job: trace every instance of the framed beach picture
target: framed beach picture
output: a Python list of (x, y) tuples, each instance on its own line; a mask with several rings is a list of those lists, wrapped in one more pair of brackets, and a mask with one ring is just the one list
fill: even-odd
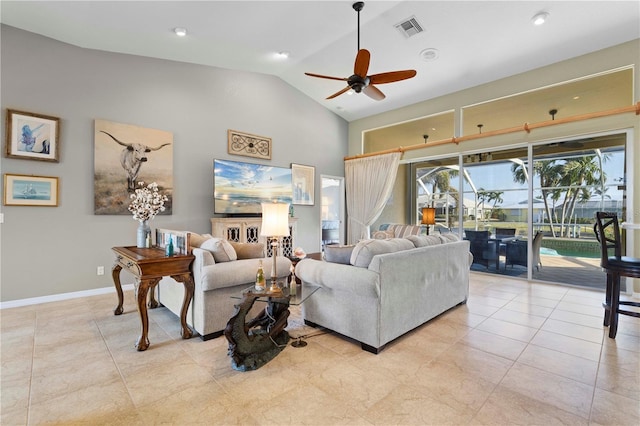
[(4, 205), (9, 206), (35, 206), (58, 207), (59, 178), (52, 177), (10, 174), (4, 174)]
[(292, 177), (292, 181), (293, 191), (292, 204), (297, 205), (314, 205), (315, 168), (311, 166), (300, 165), (291, 163)]
[(6, 120), (6, 157), (13, 158), (42, 161), (59, 162), (59, 136), (60, 118), (32, 113), (7, 109)]

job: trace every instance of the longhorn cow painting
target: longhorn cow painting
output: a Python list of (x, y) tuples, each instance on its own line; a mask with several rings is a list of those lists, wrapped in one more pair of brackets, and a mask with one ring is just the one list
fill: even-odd
[(173, 173), (173, 134), (169, 132), (102, 120), (95, 120), (94, 149), (94, 213), (98, 215), (131, 215), (127, 208), (130, 202), (130, 196), (137, 186), (137, 182), (151, 183), (156, 182), (161, 193), (167, 196), (168, 200), (165, 204), (165, 211), (159, 214), (172, 215)]

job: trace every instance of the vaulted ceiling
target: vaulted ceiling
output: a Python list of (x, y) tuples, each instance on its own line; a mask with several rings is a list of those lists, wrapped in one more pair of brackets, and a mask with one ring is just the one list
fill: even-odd
[[(362, 94), (344, 94), (330, 101), (324, 98), (346, 86), (344, 82), (308, 77), (305, 72), (348, 78), (352, 74), (357, 48), (357, 16), (350, 1), (1, 1), (0, 18), (2, 23), (82, 47), (262, 73), (273, 74), (349, 121), (380, 113), (629, 41), (640, 37), (640, 1), (367, 1), (361, 13), (360, 47), (371, 51), (369, 74), (414, 68), (418, 75), (413, 79), (378, 86), (386, 95), (386, 100), (376, 101)], [(397, 25), (411, 18), (424, 30), (408, 37), (398, 30)], [(532, 16), (545, 11), (549, 18), (543, 26), (532, 25)], [(177, 26), (187, 29), (186, 37), (177, 37), (173, 31)], [(288, 59), (276, 58), (276, 52), (289, 52)]]

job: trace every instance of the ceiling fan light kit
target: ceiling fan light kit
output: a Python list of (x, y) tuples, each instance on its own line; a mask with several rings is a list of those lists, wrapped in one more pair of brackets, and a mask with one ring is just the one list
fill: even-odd
[(416, 75), (416, 70), (406, 70), (389, 72), (371, 75), (367, 75), (370, 61), (370, 52), (365, 49), (360, 49), (360, 12), (364, 6), (364, 2), (356, 2), (351, 5), (357, 13), (357, 45), (358, 49), (354, 65), (354, 74), (346, 78), (335, 77), (312, 73), (304, 73), (312, 77), (343, 81), (347, 82), (347, 86), (339, 91), (326, 98), (328, 100), (350, 91), (357, 93), (363, 93), (375, 100), (383, 100), (386, 96), (374, 85), (390, 83), (412, 78)]

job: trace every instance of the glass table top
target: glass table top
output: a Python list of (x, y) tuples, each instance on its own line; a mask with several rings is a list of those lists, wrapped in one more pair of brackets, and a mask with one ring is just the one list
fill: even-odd
[[(295, 294), (292, 294), (292, 288), (284, 281), (278, 281), (278, 284), (282, 290), (282, 292), (274, 293), (268, 291), (257, 293), (261, 296), (256, 301), (266, 302), (268, 301), (277, 302), (277, 298), (289, 298), (289, 305), (293, 306), (300, 305), (316, 292), (321, 287), (307, 284), (302, 285), (298, 283), (295, 287)], [(230, 296), (235, 299), (242, 299), (245, 294), (249, 292), (256, 293), (255, 286), (250, 286), (245, 289), (239, 294)], [(267, 280), (267, 286), (270, 286), (270, 280)]]

